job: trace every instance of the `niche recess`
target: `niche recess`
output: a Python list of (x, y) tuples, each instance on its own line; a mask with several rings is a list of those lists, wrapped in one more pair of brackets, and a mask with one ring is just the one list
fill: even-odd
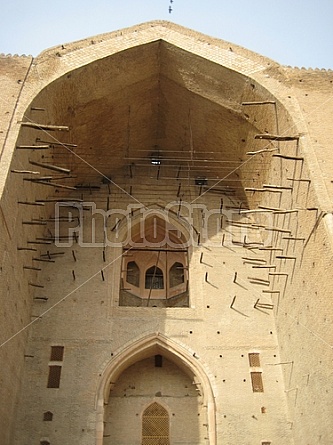
[(123, 249), (121, 282), (119, 306), (154, 307), (189, 307), (188, 278), (188, 251), (183, 234), (175, 227), (159, 215), (153, 214), (132, 227), (130, 239)]

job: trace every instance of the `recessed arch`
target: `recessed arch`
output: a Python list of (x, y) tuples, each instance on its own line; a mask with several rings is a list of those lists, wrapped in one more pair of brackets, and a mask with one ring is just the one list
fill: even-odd
[[(119, 306), (137, 307), (141, 306), (168, 307), (189, 307), (189, 301), (189, 265), (192, 248), (192, 238), (184, 224), (177, 221), (167, 208), (149, 209), (143, 208), (133, 217), (122, 223), (120, 239), (122, 238), (123, 250), (119, 296)], [(183, 278), (175, 281), (169, 278), (171, 266), (175, 264), (181, 265), (182, 270), (176, 270)], [(137, 266), (140, 286), (132, 282), (132, 276), (127, 272), (134, 269), (134, 262)], [(173, 278), (175, 274), (172, 269)]]
[(174, 363), (190, 377), (193, 382), (199, 384), (202, 393), (204, 404), (207, 408), (208, 430), (210, 445), (216, 445), (216, 410), (214, 393), (209, 373), (199, 357), (196, 356), (195, 352), (184, 346), (179, 344), (160, 333), (155, 333), (136, 340), (127, 345), (124, 349), (115, 354), (111, 360), (105, 364), (99, 383), (97, 390), (96, 401), (96, 408), (97, 412), (96, 421), (96, 440), (95, 445), (103, 445), (104, 417), (104, 411), (108, 401), (110, 390), (119, 377), (128, 367), (141, 360), (156, 354), (161, 354)]
[[(201, 63), (209, 63), (214, 72), (211, 76), (214, 84), (219, 78), (219, 69), (226, 77), (225, 82), (235, 96), (218, 105), (225, 109), (229, 117), (235, 118), (235, 123), (242, 121), (247, 127), (247, 120), (241, 112), (239, 92), (250, 85), (255, 86), (258, 91), (256, 99), (276, 99), (283, 113), (295, 116), (290, 127), (300, 127), (298, 111), (292, 101), (288, 99), (287, 92), (278, 81), (265, 74), (266, 69), (274, 66), (274, 62), (259, 55), (234, 45), (231, 52), (229, 42), (220, 42), (203, 35), (196, 36), (190, 31), (177, 25), (161, 21), (155, 21), (130, 28), (122, 31), (105, 34), (93, 44), (91, 38), (66, 45), (66, 47), (53, 48), (44, 52), (32, 62), (24, 82), (29, 84), (27, 88), (23, 85), (19, 103), (12, 120), (16, 123), (29, 119), (33, 120), (37, 117), (29, 112), (34, 101), (45, 90), (56, 98), (62, 95), (52, 90), (57, 82), (61, 92), (72, 77), (76, 77), (81, 74), (86, 78), (96, 78), (94, 71), (96, 67), (121, 54), (125, 56), (120, 65), (111, 63), (120, 72), (130, 57), (125, 55), (129, 51), (135, 51), (140, 55), (144, 55), (147, 48), (156, 46), (164, 48), (165, 59), (162, 68), (170, 67), (168, 49), (172, 49), (172, 53), (179, 51), (175, 64), (182, 60), (186, 63), (188, 59), (195, 57)], [(180, 87), (196, 93), (198, 84), (202, 96), (212, 104), (220, 96), (200, 75), (193, 83), (190, 78), (179, 76), (180, 69), (178, 69), (176, 75), (168, 69), (163, 75), (163, 80), (169, 75), (173, 83), (178, 82)], [(47, 118), (52, 120), (67, 120), (71, 129), (80, 128), (81, 133), (84, 126), (75, 120), (80, 113), (75, 113), (71, 104), (51, 100), (54, 104), (54, 109)], [(81, 104), (83, 108), (87, 105), (96, 106), (100, 113), (109, 117), (114, 113), (113, 107), (110, 113), (105, 113), (92, 97), (87, 97)], [(14, 144), (6, 143), (6, 160), (1, 176), (7, 173), (7, 160), (13, 152)], [(21, 127), (15, 124), (11, 129), (8, 141), (16, 140)], [(146, 66), (144, 57), (132, 57), (134, 61), (143, 61), (141, 65)], [(118, 71), (114, 76), (117, 83), (120, 77)], [(98, 93), (101, 97), (104, 90), (99, 87)], [(82, 100), (82, 91), (77, 95)], [(91, 108), (91, 112), (96, 115), (96, 111)], [(131, 36), (124, 40), (123, 35)], [(95, 96), (96, 88), (92, 88)], [(229, 155), (234, 150), (228, 150)], [(106, 83), (110, 88), (110, 81)], [(138, 72), (138, 70), (126, 70)], [(105, 69), (100, 72), (106, 73)]]

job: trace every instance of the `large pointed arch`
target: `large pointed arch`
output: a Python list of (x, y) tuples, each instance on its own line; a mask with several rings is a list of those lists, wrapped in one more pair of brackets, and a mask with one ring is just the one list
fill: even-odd
[[(257, 95), (254, 99), (267, 99), (278, 102), (281, 109), (281, 120), (292, 118), (293, 123), (287, 122), (288, 128), (293, 128), (295, 133), (304, 133), (306, 123), (300, 119), (298, 104), (290, 99), (288, 89), (266, 72), (278, 64), (257, 54), (234, 45), (230, 51), (230, 43), (210, 38), (177, 25), (162, 21), (154, 21), (119, 31), (98, 36), (93, 41), (91, 38), (49, 49), (45, 51), (32, 61), (27, 72), (20, 94), (20, 98), (14, 111), (3, 151), (2, 168), (0, 172), (0, 194), (10, 167), (10, 162), (14, 152), (16, 141), (21, 129), (22, 121), (30, 124), (44, 118), (56, 124), (67, 124), (71, 131), (79, 128), (83, 138), (82, 122), (76, 122), (71, 103), (59, 101), (60, 96), (58, 92), (63, 90), (70, 78), (82, 75), (84, 79), (96, 79), (95, 69), (104, 69), (99, 67), (116, 55), (124, 54), (128, 51), (138, 51), (140, 55), (143, 50), (151, 47), (158, 51), (160, 42), (173, 50), (177, 48), (180, 52), (175, 63), (179, 64), (182, 59), (186, 65), (189, 56), (210, 64), (215, 74), (211, 76), (217, 89), (193, 73), (196, 78), (195, 82), (191, 81), (191, 76), (180, 79), (181, 87), (197, 95), (197, 88), (192, 86), (200, 85), (200, 94), (204, 101), (208, 101), (225, 110), (229, 119), (233, 114), (236, 124), (232, 127), (239, 128), (239, 122), (245, 123), (244, 131), (248, 131), (249, 127), (240, 106), (238, 92), (247, 88), (249, 84), (257, 88)], [(221, 74), (228, 86), (234, 85), (235, 98), (220, 101), (220, 88), (217, 79), (221, 78)], [(34, 109), (46, 101), (45, 96), (50, 98), (49, 115), (42, 117), (31, 114), (31, 108)], [(82, 107), (96, 102), (98, 111), (100, 108), (94, 97), (86, 97), (82, 103)], [(143, 68), (147, 65), (145, 58), (134, 55), (128, 60), (142, 61)], [(109, 179), (108, 172), (104, 172), (103, 162), (95, 170), (103, 170), (104, 178)], [(163, 66), (170, 66), (170, 60), (166, 58)], [(110, 113), (103, 112), (106, 119), (110, 119)], [(227, 150), (228, 157), (237, 150)], [(80, 138), (75, 133), (75, 141), (81, 143)], [(133, 69), (128, 71), (139, 72), (135, 64)], [(101, 127), (110, 127), (99, 120)], [(142, 121), (136, 125), (142, 130)], [(114, 62), (110, 65), (119, 67), (118, 64)], [(91, 88), (95, 95), (97, 89)], [(92, 115), (97, 112), (91, 109)], [(180, 67), (174, 75), (181, 71)], [(243, 154), (247, 150), (244, 145)], [(225, 146), (230, 147), (226, 140)], [(150, 60), (156, 60), (151, 55)], [(84, 146), (92, 145), (87, 142)], [(223, 134), (230, 134), (227, 130)], [(120, 115), (119, 108), (116, 114)], [(64, 93), (64, 98), (69, 96)], [(148, 112), (147, 118), (151, 119)], [(303, 145), (307, 142), (303, 139)], [(110, 86), (109, 80), (106, 84)]]
[(216, 445), (216, 411), (214, 391), (209, 373), (201, 359), (189, 348), (179, 344), (159, 332), (137, 339), (115, 354), (109, 362), (105, 364), (98, 385), (96, 397), (96, 438), (95, 445), (103, 445), (104, 417), (104, 409), (108, 402), (110, 390), (122, 372), (130, 366), (138, 361), (157, 354), (162, 354), (177, 365), (181, 369), (196, 383), (200, 384), (204, 403), (207, 407), (208, 429), (209, 441), (210, 445)]
[[(169, 203), (167, 206), (141, 207), (131, 213), (131, 217), (125, 217), (120, 221), (116, 236), (122, 245), (123, 251), (121, 273), (121, 284), (119, 294), (119, 306), (125, 306), (185, 307), (189, 307), (189, 276), (188, 272), (194, 241), (194, 231), (189, 221), (179, 219), (172, 209), (174, 203)], [(133, 266), (133, 260), (138, 267), (138, 273), (140, 277), (136, 286), (127, 279), (129, 266)], [(177, 284), (170, 285), (170, 269), (175, 263), (178, 267), (183, 279)], [(190, 220), (191, 218), (190, 209), (188, 209)]]

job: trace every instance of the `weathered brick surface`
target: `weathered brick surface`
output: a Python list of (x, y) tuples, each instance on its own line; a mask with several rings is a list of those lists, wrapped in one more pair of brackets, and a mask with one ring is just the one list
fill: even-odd
[[(331, 209), (332, 72), (286, 68), (245, 49), (163, 22), (154, 22), (49, 49), (36, 58), (0, 57), (2, 152), (0, 178), (0, 266), (1, 302), (0, 443), (14, 445), (50, 440), (50, 444), (141, 444), (142, 411), (155, 400), (169, 412), (172, 444), (259, 444), (263, 441), (286, 445), (330, 443), (332, 426), (332, 332), (331, 276), (333, 227)], [(94, 220), (97, 246), (39, 244), (55, 234), (56, 199), (83, 199), (103, 210), (116, 209), (122, 214), (132, 205), (128, 223), (135, 225), (140, 206), (158, 211), (173, 202), (171, 217), (175, 227), (185, 235), (193, 229), (194, 239), (189, 248), (189, 308), (119, 307), (122, 267), (122, 246), (103, 246), (104, 240), (118, 241), (126, 236), (125, 219), (118, 226), (117, 215), (111, 215), (105, 223), (101, 214), (93, 217), (89, 203), (80, 211), (71, 207), (72, 222), (61, 221), (61, 235), (67, 235), (80, 222), (86, 244), (90, 240)], [(60, 388), (47, 388), (50, 347), (64, 345)], [(42, 131), (20, 126), (20, 121), (69, 126), (69, 131)], [(157, 173), (156, 166), (149, 165), (151, 153), (159, 145), (164, 158), (176, 159)], [(87, 186), (76, 190), (24, 181), (35, 177), (33, 170), (67, 187)], [(255, 139), (256, 134), (299, 135), (298, 141), (271, 141)], [(71, 177), (30, 164), (31, 160), (71, 169)], [(262, 372), (264, 393), (252, 391), (250, 371)], [(207, 192), (194, 185), (194, 177), (207, 175), (216, 192)], [(15, 149), (19, 146), (38, 144), (42, 139), (56, 144), (46, 151)], [(249, 368), (248, 353), (260, 352), (260, 369)], [(165, 356), (163, 369), (153, 367), (154, 354)], [(232, 222), (220, 215), (234, 207)], [(43, 422), (43, 412), (52, 411), (53, 421)], [(41, 207), (21, 203), (50, 200)], [(273, 213), (266, 208), (286, 209), (289, 213)], [(179, 156), (188, 159), (179, 170)], [(279, 157), (275, 154), (300, 158), (295, 160)], [(269, 102), (246, 106), (243, 102)], [(179, 198), (192, 206), (179, 206)], [(258, 250), (263, 247), (281, 250)]]

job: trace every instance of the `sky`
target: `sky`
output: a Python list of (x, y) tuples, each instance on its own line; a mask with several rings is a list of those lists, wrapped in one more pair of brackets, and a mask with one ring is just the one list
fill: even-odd
[[(172, 4), (167, 0), (0, 0), (1, 12), (0, 43), (0, 53), (11, 54), (23, 54), (36, 56), (42, 51), (51, 47), (86, 38), (152, 20), (167, 20), (217, 38), (231, 42), (268, 57), (283, 65), (311, 68), (320, 68), (333, 69), (333, 0), (173, 0)], [(168, 13), (171, 5), (172, 12)]]

